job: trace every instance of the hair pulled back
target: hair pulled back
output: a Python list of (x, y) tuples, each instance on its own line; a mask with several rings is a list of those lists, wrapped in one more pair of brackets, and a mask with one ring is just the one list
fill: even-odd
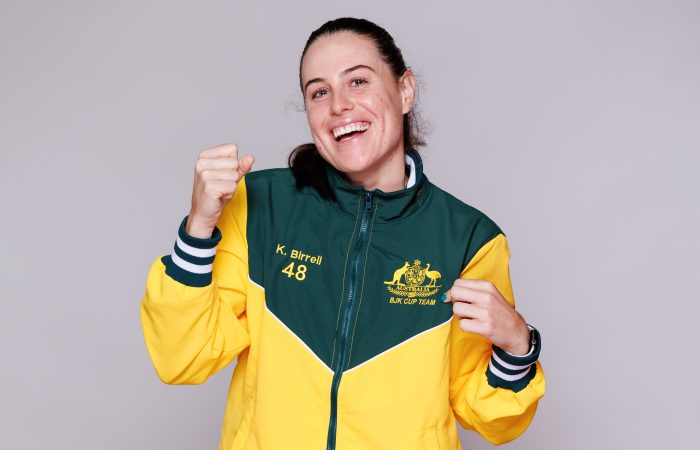
[[(301, 66), (305, 55), (309, 47), (319, 38), (325, 36), (330, 36), (339, 32), (348, 31), (370, 39), (375, 45), (379, 53), (390, 68), (394, 76), (398, 79), (408, 68), (405, 63), (401, 51), (396, 45), (392, 36), (382, 27), (366, 19), (345, 17), (328, 21), (311, 33), (301, 54), (299, 72), (300, 86), (303, 90), (301, 79)], [(289, 155), (288, 164), (295, 176), (297, 188), (308, 186), (315, 187), (324, 198), (332, 199), (334, 196), (328, 184), (324, 168), (325, 162), (313, 142), (297, 146)], [(416, 122), (415, 114), (412, 110), (403, 115), (403, 139), (405, 147), (416, 148), (426, 144), (421, 137)]]

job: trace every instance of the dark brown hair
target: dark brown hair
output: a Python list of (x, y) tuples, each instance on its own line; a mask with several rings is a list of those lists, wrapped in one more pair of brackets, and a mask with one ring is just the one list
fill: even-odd
[[(310, 35), (303, 50), (300, 60), (299, 75), (301, 89), (301, 64), (308, 49), (318, 38), (335, 34), (339, 32), (349, 31), (372, 40), (383, 59), (389, 66), (392, 72), (397, 79), (407, 70), (401, 51), (396, 45), (393, 38), (385, 29), (366, 19), (350, 18), (338, 18), (325, 23)], [(297, 188), (311, 186), (317, 189), (323, 198), (331, 199), (334, 197), (328, 183), (324, 167), (325, 162), (319, 153), (314, 143), (305, 143), (293, 149), (288, 158), (288, 164), (295, 176)], [(413, 149), (426, 144), (420, 135), (415, 114), (413, 110), (403, 115), (403, 135), (404, 145)]]

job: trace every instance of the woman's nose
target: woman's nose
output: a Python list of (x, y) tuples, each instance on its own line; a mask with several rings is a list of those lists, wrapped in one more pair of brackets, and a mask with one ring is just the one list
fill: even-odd
[(351, 110), (353, 107), (352, 100), (341, 91), (337, 91), (332, 94), (331, 104), (332, 114), (339, 115), (348, 110)]

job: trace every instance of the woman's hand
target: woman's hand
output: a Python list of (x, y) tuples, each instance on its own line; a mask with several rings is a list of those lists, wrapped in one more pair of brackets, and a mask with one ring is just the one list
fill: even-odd
[(254, 162), (254, 158), (248, 154), (238, 160), (238, 150), (236, 144), (231, 143), (204, 150), (199, 154), (195, 167), (195, 172), (191, 210), (185, 228), (189, 235), (199, 238), (210, 238), (225, 205), (233, 196), (239, 180), (250, 171)]
[(470, 279), (457, 279), (445, 296), (444, 302), (452, 302), (454, 314), (460, 318), (460, 328), (464, 331), (479, 334), (489, 339), (493, 344), (514, 355), (524, 355), (528, 353), (530, 347), (529, 330), (524, 319), (505, 299), (492, 283), (484, 280)]

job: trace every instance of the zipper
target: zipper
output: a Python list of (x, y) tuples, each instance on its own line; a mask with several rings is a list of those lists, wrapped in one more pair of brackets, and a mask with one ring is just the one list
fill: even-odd
[(333, 366), (333, 377), (331, 389), (331, 408), (328, 431), (326, 450), (335, 450), (336, 444), (337, 418), (337, 401), (339, 385), (344, 371), (349, 363), (348, 352), (348, 335), (351, 328), (351, 323), (356, 307), (359, 265), (366, 238), (372, 207), (373, 196), (372, 192), (364, 191), (364, 210), (361, 220), (360, 227), (351, 257), (350, 272), (347, 295), (342, 305), (342, 319), (338, 333), (339, 350), (337, 359)]

